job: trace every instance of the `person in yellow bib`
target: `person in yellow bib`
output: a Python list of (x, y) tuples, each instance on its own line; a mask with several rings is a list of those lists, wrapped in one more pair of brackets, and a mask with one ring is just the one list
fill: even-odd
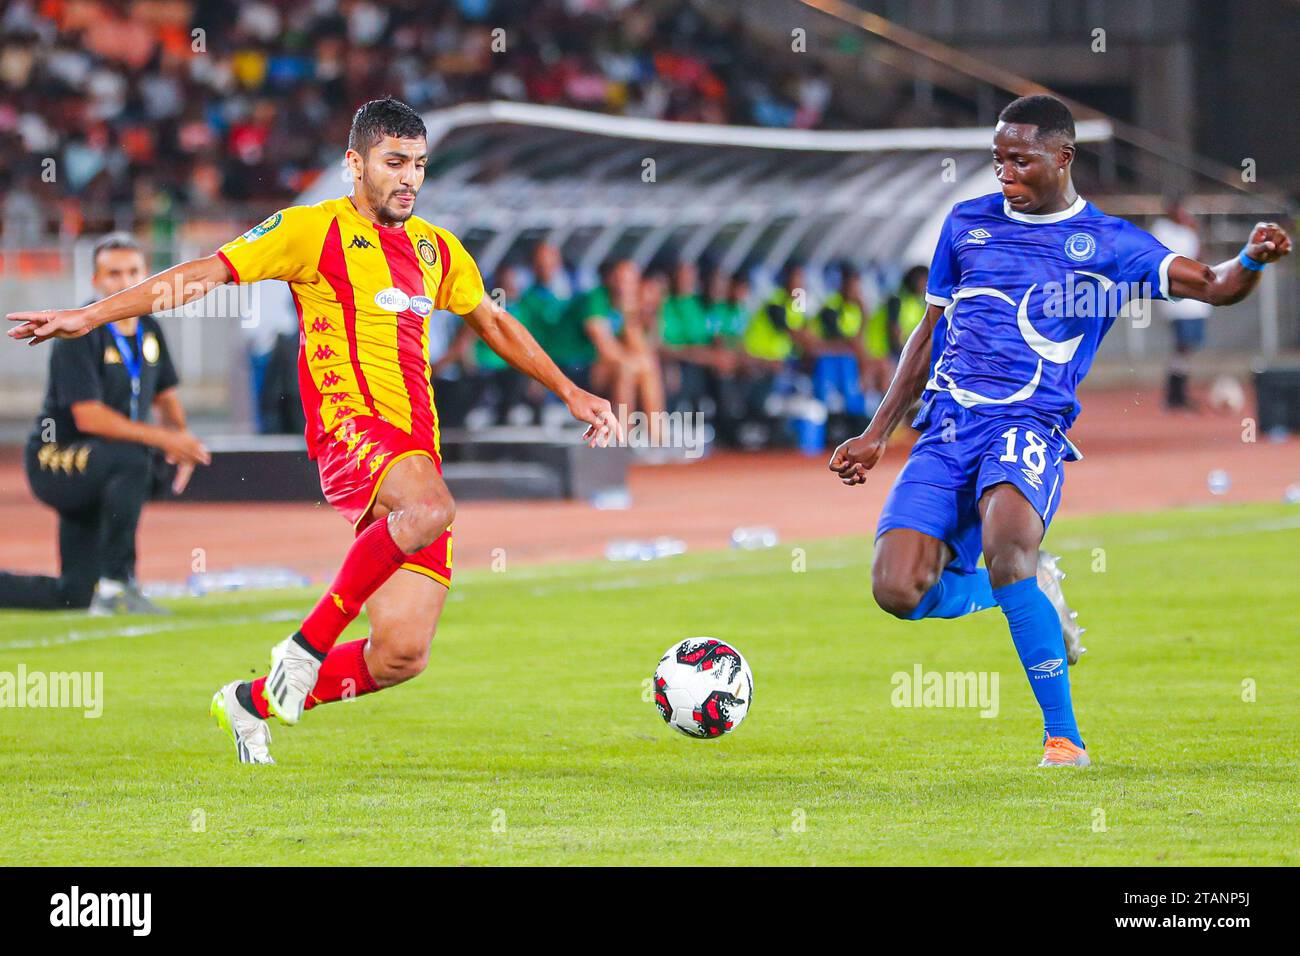
[(865, 302), (860, 273), (849, 264), (842, 267), (839, 287), (822, 305), (815, 328), (824, 345), (824, 351), (814, 370), (814, 394), (825, 402), (825, 393), (837, 392), (848, 414), (867, 417), (879, 403), (893, 370), (880, 310), (869, 314)]
[[(887, 299), (872, 317), (872, 327), (869, 331), (868, 349), (875, 354), (886, 354), (877, 350), (886, 346), (888, 356), (896, 360), (911, 333), (923, 320), (927, 305), (924, 296), (929, 273), (928, 266), (916, 265), (906, 271), (897, 291)], [(874, 320), (878, 314), (881, 318), (877, 324)]]
[(790, 263), (783, 269), (781, 285), (759, 308), (751, 319), (743, 336), (745, 351), (754, 358), (770, 362), (784, 362), (801, 354), (815, 354), (817, 350), (816, 337), (810, 332), (806, 301), (806, 270), (801, 263)]

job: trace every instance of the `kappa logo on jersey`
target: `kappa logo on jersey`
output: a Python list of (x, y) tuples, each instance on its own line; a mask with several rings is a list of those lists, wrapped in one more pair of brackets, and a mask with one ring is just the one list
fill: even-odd
[(410, 310), (421, 316), (429, 316), (433, 310), (433, 303), (432, 299), (426, 296), (415, 296), (410, 299)]
[(1061, 665), (1065, 662), (1061, 659), (1049, 659), (1026, 668), (1038, 674), (1032, 679), (1040, 679), (1047, 677), (1055, 676), (1060, 673)]
[(379, 292), (375, 295), (374, 302), (379, 308), (396, 313), (406, 311), (411, 305), (411, 298), (404, 292), (392, 286)]
[(993, 234), (982, 228), (978, 228), (968, 231), (967, 244), (986, 244), (986, 240), (991, 239)]
[(354, 236), (348, 248), (368, 249), (373, 248), (373, 244), (366, 239), (360, 236)]
[(1066, 254), (1073, 260), (1083, 262), (1092, 258), (1096, 250), (1096, 241), (1092, 236), (1086, 233), (1074, 233), (1066, 241), (1064, 247)]
[(417, 247), (418, 255), (425, 264), (431, 267), (437, 263), (437, 257), (436, 250), (432, 242), (423, 237), (418, 240)]
[(283, 219), (282, 212), (277, 212), (243, 234), (242, 238), (247, 242), (254, 242), (280, 225)]

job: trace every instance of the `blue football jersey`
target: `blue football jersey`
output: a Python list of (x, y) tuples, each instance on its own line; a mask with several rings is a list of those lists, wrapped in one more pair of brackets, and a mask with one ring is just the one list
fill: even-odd
[(1011, 405), (1018, 412), (1028, 409), (1067, 428), (1079, 412), (1075, 389), (1089, 369), (1101, 341), (1126, 303), (1137, 298), (1169, 299), (1168, 268), (1176, 255), (1140, 227), (1104, 213), (1080, 197), (1071, 207), (1056, 214), (1030, 215), (1011, 210), (999, 192), (955, 205), (944, 224), (929, 273), (926, 300), (946, 310), (937, 330), (929, 389), (946, 392), (963, 407), (992, 414)]

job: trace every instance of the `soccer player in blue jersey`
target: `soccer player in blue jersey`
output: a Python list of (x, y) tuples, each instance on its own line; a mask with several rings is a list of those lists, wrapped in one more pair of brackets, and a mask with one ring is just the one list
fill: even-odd
[(863, 484), (907, 410), (919, 398), (924, 398), (914, 426), (922, 432), (888, 497), (877, 528), (871, 583), (875, 600), (886, 611), (906, 620), (955, 617), (1000, 606), (1045, 721), (1043, 766), (1086, 766), (1091, 763), (1073, 713), (1066, 662), (1077, 663), (1081, 630), (1064, 599), (1054, 558), (1040, 548), (1061, 497), (1063, 463), (1081, 457), (1065, 435), (1080, 410), (1074, 393), (1124, 303), (1138, 298), (1195, 299), (1217, 306), (1238, 302), (1253, 290), (1265, 266), (1290, 252), (1291, 239), (1276, 223), (1257, 223), (1238, 256), (1212, 267), (1175, 254), (1138, 226), (1105, 214), (1077, 194), (1070, 175), (1076, 151), (1074, 120), (1064, 103), (1046, 94), (1017, 98), (1001, 112), (993, 137), (993, 164), (1002, 191), (955, 205), (945, 221), (929, 275), (926, 316), (908, 340), (886, 398), (866, 431), (837, 448), (829, 465), (846, 485)]

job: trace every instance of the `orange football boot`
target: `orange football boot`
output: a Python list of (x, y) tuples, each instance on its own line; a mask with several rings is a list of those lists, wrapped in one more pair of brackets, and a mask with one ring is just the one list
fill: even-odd
[(1070, 766), (1087, 767), (1091, 762), (1086, 749), (1076, 745), (1066, 738), (1062, 737), (1049, 737), (1045, 743), (1043, 757), (1038, 767)]

